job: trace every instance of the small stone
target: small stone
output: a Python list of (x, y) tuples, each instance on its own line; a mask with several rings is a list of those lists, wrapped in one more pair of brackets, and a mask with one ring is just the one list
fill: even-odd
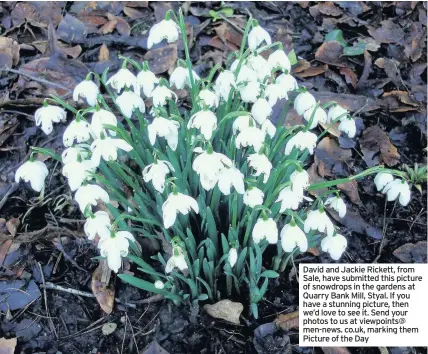
[(234, 324), (240, 324), (239, 317), (243, 310), (243, 305), (238, 302), (233, 302), (227, 299), (218, 302), (212, 305), (208, 304), (204, 305), (204, 310), (212, 317), (225, 320)]
[(103, 325), (102, 330), (103, 335), (107, 335), (105, 336), (112, 334), (116, 329), (118, 324), (111, 322)]

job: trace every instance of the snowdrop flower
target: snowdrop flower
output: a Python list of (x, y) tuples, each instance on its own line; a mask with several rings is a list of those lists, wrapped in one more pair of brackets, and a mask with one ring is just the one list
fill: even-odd
[(211, 147), (206, 151), (202, 150), (202, 148), (198, 147), (193, 150), (199, 154), (195, 159), (192, 165), (193, 170), (199, 175), (201, 184), (204, 189), (208, 191), (214, 188), (219, 179), (220, 175), (225, 168), (226, 167), (232, 167), (232, 161), (226, 156), (220, 153), (214, 152)]
[(267, 98), (270, 105), (273, 106), (277, 103), (278, 100), (283, 99), (288, 99), (288, 97), (287, 93), (280, 85), (275, 83), (276, 84), (270, 84), (266, 86), (264, 93), (266, 98)]
[(56, 106), (51, 106), (47, 104), (35, 111), (35, 120), (36, 126), (41, 126), (41, 128), (46, 135), (49, 135), (53, 130), (53, 122), (57, 123), (61, 121), (62, 122), (66, 122), (66, 114), (65, 110), (60, 107)]
[(285, 154), (288, 155), (292, 152), (293, 148), (296, 148), (303, 152), (304, 149), (308, 149), (309, 153), (313, 154), (317, 141), (317, 137), (315, 134), (308, 131), (300, 131), (289, 140), (286, 145), (285, 150)]
[(259, 25), (258, 24), (252, 28), (248, 35), (248, 44), (251, 51), (253, 51), (257, 49), (264, 41), (266, 45), (270, 45), (272, 42), (271, 38), (268, 32)]
[(250, 124), (255, 125), (255, 121), (251, 116), (245, 115), (247, 116), (240, 116), (235, 119), (233, 124), (232, 127), (233, 134), (235, 134), (242, 131), (250, 126)]
[(159, 85), (154, 89), (152, 93), (153, 105), (156, 106), (164, 106), (167, 102), (168, 100), (173, 98), (174, 97), (176, 101), (177, 97), (176, 94), (165, 86), (161, 85)]
[(263, 184), (264, 183), (268, 181), (272, 167), (272, 164), (264, 153), (255, 153), (248, 156), (247, 159), (249, 167), (253, 168), (256, 172), (252, 175), (256, 177), (262, 175), (260, 174), (264, 174)]
[(381, 172), (377, 174), (374, 180), (374, 182), (378, 191), (379, 191), (383, 190), (385, 186), (394, 180), (393, 175), (386, 173)]
[(179, 212), (184, 215), (187, 215), (192, 208), (195, 213), (199, 214), (199, 207), (196, 200), (191, 197), (181, 193), (175, 192), (170, 193), (167, 199), (162, 206), (163, 217), (164, 227), (167, 229), (175, 223), (178, 211)]
[(330, 122), (337, 119), (344, 119), (348, 115), (348, 111), (342, 107), (338, 105), (334, 105), (329, 109), (327, 117), (327, 122)]
[(71, 122), (64, 132), (63, 137), (63, 142), (64, 146), (69, 147), (73, 145), (75, 141), (78, 143), (86, 142), (86, 141), (90, 140), (93, 135), (92, 129), (89, 123), (78, 118)]
[(164, 286), (165, 286), (163, 282), (159, 280), (156, 280), (154, 284), (155, 288), (160, 290), (164, 288)]
[(149, 50), (154, 44), (159, 44), (162, 40), (166, 39), (168, 43), (177, 42), (179, 35), (179, 28), (177, 24), (173, 20), (169, 19), (165, 19), (154, 25), (150, 30), (147, 42)]
[(333, 236), (328, 236), (324, 238), (321, 242), (321, 248), (324, 252), (328, 252), (333, 260), (339, 260), (341, 257), (347, 246), (347, 239), (343, 236), (339, 234), (337, 234)]
[(123, 139), (117, 139), (119, 138), (114, 139), (110, 137), (105, 137), (101, 136), (101, 138), (96, 139), (91, 145), (92, 155), (92, 159), (94, 166), (98, 167), (100, 163), (101, 157), (106, 161), (115, 161), (117, 158), (117, 150), (120, 149), (129, 152), (133, 150), (133, 147)]
[(346, 117), (343, 119), (341, 119), (341, 123), (339, 124), (338, 129), (340, 131), (342, 131), (347, 134), (349, 138), (351, 138), (355, 137), (356, 133), (356, 125), (354, 119), (353, 119), (350, 117)]
[(402, 206), (406, 206), (410, 201), (411, 195), (410, 188), (408, 184), (405, 180), (396, 179), (386, 185), (383, 191), (383, 193), (387, 195), (387, 200), (390, 201), (396, 200), (398, 196), (399, 197), (399, 201)]
[(302, 195), (303, 194), (303, 190), (307, 188), (310, 184), (309, 178), (310, 180), (309, 174), (304, 170), (295, 170), (290, 176), (290, 181), (292, 185), (291, 187), (293, 191), (299, 193), (300, 191)]
[(346, 214), (346, 205), (342, 199), (338, 196), (334, 196), (336, 197), (332, 197), (328, 198), (324, 204), (327, 205), (328, 205), (338, 213), (341, 218), (343, 218)]
[(144, 95), (147, 97), (151, 97), (156, 84), (158, 84), (160, 80), (156, 77), (154, 73), (149, 70), (144, 70), (140, 72), (139, 72), (137, 76), (137, 80), (140, 86), (143, 90)]
[[(315, 111), (313, 120), (311, 125), (308, 129), (314, 129), (318, 124), (319, 123), (323, 123), (323, 124), (327, 123), (327, 114), (321, 107), (317, 107)], [(304, 121), (309, 122), (314, 111), (314, 109), (308, 109), (303, 115)]]
[(256, 100), (256, 101), (253, 105), (251, 111), (251, 113), (254, 118), (259, 124), (263, 124), (266, 119), (270, 116), (272, 112), (272, 108), (268, 102), (265, 98), (260, 98)]
[(108, 80), (106, 84), (109, 85), (109, 84), (119, 93), (122, 89), (126, 88), (130, 88), (132, 87), (134, 92), (138, 95), (140, 94), (140, 86), (136, 76), (132, 72), (126, 68), (122, 68)]
[(292, 252), (298, 246), (301, 252), (305, 252), (308, 248), (308, 241), (304, 232), (296, 225), (294, 221), (289, 224), (285, 224), (280, 233), (281, 245), (284, 251), (288, 253)]
[(231, 248), (228, 253), (228, 260), (231, 267), (233, 268), (237, 261), (238, 256), (236, 248)]
[(236, 83), (239, 85), (239, 84), (243, 84), (254, 81), (257, 81), (257, 75), (255, 71), (252, 68), (247, 65), (242, 65), (237, 77)]
[[(93, 113), (91, 123), (91, 127), (95, 137), (100, 137), (101, 133), (105, 130), (104, 125), (108, 125), (117, 126), (117, 119), (115, 115), (111, 112), (103, 109), (98, 109), (100, 110), (97, 110)], [(113, 136), (116, 136), (116, 132), (112, 131), (113, 130), (108, 130), (109, 134)]]
[(275, 222), (272, 218), (266, 218), (266, 220), (263, 218), (259, 218), (256, 223), (253, 229), (252, 234), (253, 241), (258, 244), (265, 238), (269, 243), (269, 244), (273, 244), (277, 243), (278, 239), (278, 230), (277, 226)]
[(175, 151), (177, 147), (178, 143), (178, 130), (180, 126), (178, 122), (161, 117), (156, 117), (148, 127), (148, 133), (150, 142), (153, 147), (156, 141), (156, 136), (165, 138), (171, 150)]
[(231, 90), (233, 88), (231, 87), (236, 88), (235, 78), (233, 72), (225, 70), (220, 73), (217, 78), (215, 84), (214, 89), (217, 96), (221, 98), (225, 101), (227, 101)]
[(288, 94), (288, 92), (296, 90), (299, 88), (296, 80), (292, 75), (283, 73), (277, 77), (275, 82)]
[(15, 182), (18, 183), (21, 179), (26, 182), (30, 182), (32, 189), (37, 192), (40, 192), (44, 186), (44, 182), (49, 172), (45, 164), (41, 161), (34, 160), (31, 156), (29, 161), (27, 161), (18, 168), (15, 174)]
[[(188, 68), (185, 68), (179, 66), (175, 68), (170, 77), (170, 80), (171, 86), (175, 86), (178, 89), (183, 89), (186, 85), (189, 86), (191, 85), (190, 79), (189, 72)], [(196, 72), (192, 70), (192, 75), (195, 82), (201, 79), (199, 76)]]
[(291, 187), (287, 186), (282, 189), (276, 201), (274, 202), (281, 202), (280, 214), (281, 213), (285, 212), (284, 211), (289, 209), (296, 210), (298, 209), (299, 205), (302, 201), (303, 200), (303, 196), (301, 192), (297, 191), (293, 191)]
[(63, 167), (62, 174), (69, 179), (68, 181), (71, 191), (75, 191), (81, 186), (83, 182), (90, 178), (92, 173), (96, 170), (91, 160), (84, 160), (80, 161), (78, 160), (65, 164)]
[(258, 99), (256, 98), (260, 95), (261, 89), (260, 85), (258, 82), (254, 81), (250, 81), (245, 85), (240, 87), (239, 90), (241, 97), (242, 101), (248, 103), (253, 103)]
[(320, 232), (325, 233), (329, 236), (332, 236), (334, 232), (334, 226), (324, 210), (311, 210), (307, 215), (304, 225), (304, 231), (307, 233), (313, 230), (317, 230)]
[(78, 204), (82, 213), (84, 213), (87, 206), (91, 207), (97, 205), (97, 201), (100, 200), (105, 203), (109, 203), (110, 199), (108, 194), (101, 186), (88, 184), (87, 185), (83, 185), (77, 189), (76, 193), (74, 198)]
[(116, 103), (119, 107), (122, 112), (127, 118), (131, 118), (133, 112), (138, 109), (141, 113), (145, 113), (145, 104), (143, 99), (137, 94), (131, 91), (124, 91), (121, 95), (116, 98)]
[(143, 179), (146, 183), (152, 181), (153, 186), (158, 192), (163, 193), (165, 184), (166, 175), (171, 172), (176, 172), (170, 162), (163, 160), (155, 160), (155, 162), (146, 166), (142, 171)]
[(252, 146), (257, 153), (260, 150), (264, 142), (265, 137), (265, 133), (257, 127), (253, 126), (249, 126), (241, 131), (238, 135), (235, 141), (236, 147), (238, 150), (242, 147)]
[(83, 145), (75, 145), (64, 150), (62, 154), (62, 161), (64, 165), (69, 163), (72, 162), (76, 162), (80, 157), (80, 159), (84, 159), (88, 158), (89, 154), (89, 150), (86, 149), (87, 146), (89, 149), (89, 145), (85, 145), (81, 144)]
[(303, 115), (306, 111), (311, 109), (312, 108), (316, 105), (316, 101), (315, 98), (312, 94), (307, 91), (298, 94), (294, 102), (294, 108), (299, 115)]
[(89, 240), (93, 240), (98, 235), (100, 239), (109, 237), (111, 232), (110, 229), (111, 224), (110, 222), (110, 218), (108, 213), (104, 211), (97, 211), (88, 218), (87, 219), (84, 225), (84, 231)]
[(256, 75), (257, 80), (261, 82), (263, 82), (266, 77), (270, 77), (271, 74), (270, 67), (267, 61), (260, 55), (253, 55), (248, 58), (248, 66), (252, 69), (253, 69)]
[(229, 195), (231, 190), (232, 185), (235, 189), (238, 194), (244, 194), (245, 192), (244, 179), (244, 175), (240, 171), (240, 170), (233, 166), (223, 169), (219, 176), (218, 182), (218, 186), (221, 192), (225, 195)]
[(74, 88), (73, 95), (73, 99), (76, 103), (80, 98), (85, 98), (88, 104), (93, 107), (97, 104), (97, 97), (99, 93), (99, 89), (98, 87), (93, 81), (89, 80), (85, 80), (81, 82)]
[(289, 72), (291, 71), (291, 64), (288, 57), (284, 51), (279, 49), (270, 54), (270, 55), (267, 61), (270, 71), (280, 69), (278, 70)]
[(213, 92), (207, 89), (202, 89), (204, 90), (201, 90), (198, 96), (201, 101), (209, 108), (217, 108), (219, 104), (219, 100), (216, 94)]
[(261, 130), (266, 134), (272, 138), (274, 137), (276, 132), (276, 128), (273, 124), (269, 119), (266, 119), (261, 126)]
[(215, 114), (211, 111), (207, 110), (203, 110), (194, 114), (189, 120), (187, 127), (188, 129), (193, 128), (200, 129), (201, 133), (206, 140), (210, 140), (212, 136), (213, 131), (217, 128), (217, 118)]
[(134, 237), (130, 232), (126, 231), (119, 231), (109, 237), (103, 238), (99, 241), (98, 246), (101, 256), (107, 258), (107, 263), (110, 269), (117, 273), (121, 265), (121, 257), (125, 257), (128, 255), (129, 245), (129, 241), (135, 241)]
[(187, 263), (183, 251), (180, 247), (176, 246), (173, 249), (173, 254), (169, 259), (167, 262), (165, 269), (165, 273), (170, 273), (175, 268), (177, 268), (182, 271), (188, 269)]
[(262, 191), (256, 187), (248, 188), (244, 195), (243, 200), (244, 204), (252, 208), (253, 208), (258, 205), (262, 205), (263, 203), (264, 195), (263, 191)]

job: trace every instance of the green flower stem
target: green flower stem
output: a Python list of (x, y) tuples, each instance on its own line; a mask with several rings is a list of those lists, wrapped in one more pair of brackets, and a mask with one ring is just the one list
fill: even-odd
[(329, 129), (335, 125), (339, 120), (348, 115), (346, 112), (346, 114), (344, 113), (332, 121), (328, 127), (319, 135), (318, 136), (318, 141), (328, 133)]
[[(238, 65), (235, 71), (234, 76), (235, 74), (235, 79), (237, 78), (243, 63), (245, 57), (244, 52), (249, 32), (253, 25), (253, 21), (251, 17), (246, 25), (240, 47), (239, 60)], [(247, 51), (249, 55), (249, 50), (247, 50)]]
[(277, 42), (272, 43), (261, 48), (257, 49), (256, 48), (256, 53), (259, 54), (265, 51), (275, 47), (278, 47), (278, 50), (282, 50), (283, 48), (283, 44), (281, 42), (277, 41)]
[(306, 128), (308, 130), (312, 129), (310, 128), (312, 124), (317, 110), (320, 105), (319, 102), (317, 102), (312, 112), (310, 119), (307, 123)]
[(285, 123), (287, 115), (289, 111), (292, 100), (290, 99), (288, 99), (281, 113), (281, 115), (279, 121), (280, 123), (281, 121), (281, 126), (285, 126)]

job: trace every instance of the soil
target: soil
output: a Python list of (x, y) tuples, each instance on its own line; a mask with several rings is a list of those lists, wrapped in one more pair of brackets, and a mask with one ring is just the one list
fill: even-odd
[[(151, 295), (127, 285), (112, 277), (117, 300), (110, 316), (104, 313), (94, 298), (43, 288), (44, 283), (48, 282), (91, 294), (91, 277), (98, 264), (96, 247), (82, 237), (82, 216), (72, 200), (72, 195), (60, 174), (59, 165), (48, 159), (46, 163), (52, 173), (48, 183), (48, 194), (40, 201), (25, 184), (13, 184), (14, 172), (19, 164), (28, 158), (29, 146), (48, 147), (60, 151), (62, 133), (65, 125), (58, 125), (54, 133), (48, 137), (35, 127), (32, 117), (37, 106), (30, 101), (40, 92), (38, 87), (28, 89), (14, 72), (7, 72), (0, 79), (0, 87), (12, 97), (8, 103), (1, 98), (0, 129), (0, 143), (7, 142), (0, 152), (0, 196), (5, 202), (1, 202), (0, 234), (4, 236), (12, 231), (6, 221), (20, 217), (20, 223), (14, 246), (4, 259), (1, 274), (4, 281), (17, 278), (36, 282), (42, 295), (24, 308), (4, 313), (0, 326), (0, 337), (18, 337), (17, 353), (65, 353), (69, 354), (166, 353), (154, 345), (154, 340), (169, 353), (318, 353), (323, 349), (298, 347), (298, 330), (285, 331), (268, 327), (280, 313), (290, 313), (298, 309), (297, 264), (302, 263), (332, 263), (328, 256), (308, 253), (297, 258), (278, 279), (272, 280), (268, 291), (259, 308), (259, 320), (250, 318), (245, 300), (240, 327), (211, 318), (201, 309), (188, 306), (177, 307), (166, 301), (144, 302)], [(314, 4), (232, 2), (227, 4), (234, 8), (237, 14), (246, 14), (245, 7), (266, 28), (279, 36), (287, 28), (284, 41), (292, 40), (296, 54), (312, 63), (315, 59), (314, 54), (332, 23), (342, 30), (349, 41), (368, 36), (370, 27), (379, 27), (380, 21), (395, 20), (405, 29), (426, 13), (425, 4), (420, 3), (410, 10), (404, 5), (370, 4), (371, 10), (359, 17), (351, 13), (358, 10), (358, 4), (351, 2), (347, 13), (357, 25), (336, 21), (325, 12), (312, 17)], [(420, 193), (414, 189), (411, 202), (406, 208), (394, 203), (385, 204), (384, 196), (376, 192), (371, 178), (357, 184), (361, 203), (353, 206), (363, 219), (380, 232), (381, 237), (376, 239), (342, 226), (340, 232), (348, 238), (348, 251), (340, 262), (357, 263), (398, 263), (393, 251), (405, 244), (427, 240), (427, 194), (425, 184)], [(378, 124), (390, 136), (400, 155), (400, 163), (426, 165), (426, 111), (391, 110), (391, 105), (382, 104), (379, 109), (359, 114), (365, 128)], [(373, 65), (366, 85), (356, 90), (337, 78), (339, 68), (332, 65), (324, 75), (303, 77), (300, 81), (310, 89), (380, 98), (380, 91), (387, 92), (400, 89), (381, 68)], [(116, 35), (94, 35), (80, 42), (84, 50), (78, 59), (89, 64), (95, 55), (93, 43), (107, 43), (112, 58), (121, 52), (125, 55), (140, 55), (141, 48), (119, 43)], [(425, 63), (419, 84), (425, 91), (420, 103), (426, 107), (426, 55), (415, 62), (400, 55), (401, 81), (409, 83), (415, 65)], [(149, 28), (168, 3), (157, 3), (141, 10), (144, 21), (142, 30)], [(382, 44), (372, 59), (396, 57), (401, 47), (397, 44)], [(199, 24), (206, 20), (207, 5), (193, 4), (189, 22)], [(357, 173), (367, 167), (357, 146), (351, 148), (354, 163), (349, 172)], [(199, 67), (203, 67), (209, 50), (202, 45), (193, 47), (192, 55)], [(426, 353), (426, 348), (389, 348), (390, 354)], [(356, 76), (361, 78), (364, 71), (364, 58), (354, 57)], [(21, 52), (22, 64), (35, 59), (34, 53), (23, 48)], [(349, 348), (351, 353), (379, 353), (379, 348)], [(107, 323), (114, 323), (118, 326), (112, 334), (102, 335), (102, 327)], [(212, 30), (201, 27), (199, 37), (212, 37)], [(75, 6), (68, 5), (63, 10), (63, 16)], [(35, 27), (36, 36), (47, 31)], [(36, 232), (30, 243), (27, 232)], [(423, 52), (426, 53), (426, 42), (422, 42)], [(13, 134), (4, 135), (11, 128)], [(43, 229), (50, 224), (53, 229)]]

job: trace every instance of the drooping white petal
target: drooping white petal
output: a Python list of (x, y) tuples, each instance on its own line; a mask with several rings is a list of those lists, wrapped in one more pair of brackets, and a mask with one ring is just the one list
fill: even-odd
[(247, 159), (249, 167), (253, 168), (256, 172), (252, 175), (256, 177), (262, 175), (260, 174), (264, 174), (263, 184), (264, 183), (268, 181), (272, 167), (272, 163), (269, 160), (265, 154), (255, 153), (248, 156)]
[(195, 213), (199, 214), (199, 207), (196, 200), (189, 196), (185, 195), (181, 193), (171, 193), (163, 204), (162, 207), (164, 227), (167, 229), (175, 223), (178, 211), (179, 212), (184, 215), (187, 215), (192, 208)]
[(328, 236), (324, 238), (321, 242), (321, 247), (324, 252), (328, 252), (333, 260), (339, 260), (341, 257), (347, 246), (347, 239), (343, 236), (339, 234), (337, 234), (333, 236)]
[(122, 112), (127, 118), (131, 118), (134, 111), (139, 110), (141, 114), (145, 112), (145, 104), (143, 99), (137, 94), (131, 91), (125, 91), (116, 98), (116, 103), (119, 107)]
[(148, 70), (144, 70), (137, 74), (137, 79), (140, 86), (143, 90), (144, 95), (147, 97), (151, 97), (156, 84), (158, 84), (160, 80), (156, 77), (154, 73)]
[(165, 19), (155, 24), (150, 30), (147, 42), (149, 50), (154, 44), (159, 44), (162, 40), (166, 39), (168, 43), (177, 42), (179, 35), (179, 28), (177, 24), (173, 20), (169, 19), (169, 20)]
[(110, 199), (108, 194), (101, 186), (88, 184), (80, 187), (77, 190), (74, 198), (78, 204), (83, 214), (87, 206), (91, 207), (97, 205), (97, 201), (100, 200), (105, 203), (109, 203)]
[(217, 128), (217, 118), (215, 114), (211, 111), (207, 110), (203, 110), (196, 113), (190, 118), (187, 127), (188, 129), (193, 128), (200, 129), (201, 133), (205, 138), (205, 139), (210, 140), (212, 136), (213, 131)]
[(232, 185), (234, 187), (237, 193), (241, 194), (245, 194), (244, 176), (237, 168), (232, 166), (233, 167), (223, 169), (223, 170), (220, 174), (218, 181), (218, 186), (221, 192), (225, 195), (229, 195), (231, 190)]
[(289, 140), (286, 145), (285, 149), (285, 153), (286, 155), (290, 155), (294, 147), (302, 151), (305, 149), (308, 149), (309, 153), (313, 154), (318, 139), (316, 135), (315, 134), (308, 131), (300, 131)]
[(44, 182), (49, 172), (45, 164), (41, 161), (33, 161), (29, 160), (22, 165), (18, 168), (15, 174), (15, 182), (18, 183), (21, 179), (26, 182), (30, 182), (31, 188), (37, 192), (40, 192), (44, 186)]
[(304, 224), (304, 231), (307, 233), (313, 230), (317, 230), (320, 232), (325, 233), (329, 236), (332, 236), (334, 232), (334, 226), (333, 224), (327, 215), (325, 211), (316, 210), (308, 211), (307, 217)]
[(344, 202), (340, 197), (336, 196), (334, 197), (332, 197), (328, 198), (324, 204), (327, 205), (328, 205), (338, 213), (341, 218), (343, 218), (346, 214), (346, 209), (347, 211), (346, 205)]
[(263, 44), (268, 45), (272, 43), (271, 37), (270, 36), (268, 32), (259, 25), (253, 27), (249, 33), (248, 36), (248, 44), (251, 51), (253, 51)]
[(66, 113), (64, 109), (60, 107), (47, 105), (40, 108), (36, 110), (35, 115), (35, 121), (37, 126), (41, 126), (41, 128), (45, 134), (49, 135), (53, 130), (53, 122), (57, 123), (61, 121), (62, 122), (66, 122)]
[[(102, 109), (99, 110), (94, 112), (93, 116), (92, 114), (91, 126), (94, 136), (98, 138), (105, 129), (104, 125), (108, 125), (117, 126), (117, 118), (112, 112)], [(116, 136), (116, 132), (115, 132), (111, 130), (108, 131), (111, 136)]]
[(258, 244), (265, 238), (271, 245), (277, 243), (278, 239), (278, 230), (277, 226), (275, 222), (271, 217), (266, 220), (262, 219), (264, 218), (259, 218), (256, 223), (253, 229), (252, 236), (254, 242)]
[(73, 100), (77, 102), (80, 98), (84, 98), (90, 106), (94, 107), (97, 103), (97, 98), (99, 93), (99, 89), (98, 87), (93, 81), (89, 80), (85, 80), (81, 82), (75, 87), (75, 88), (73, 92)]
[(92, 136), (94, 135), (91, 127), (89, 123), (85, 121), (80, 119), (81, 120), (76, 120), (72, 121), (66, 129), (63, 135), (63, 144), (67, 147), (73, 146), (74, 142), (79, 143), (85, 142), (91, 139)]
[(155, 144), (157, 136), (162, 137), (166, 139), (169, 147), (174, 151), (176, 150), (178, 143), (178, 130), (180, 126), (178, 122), (161, 117), (156, 117), (148, 127), (148, 133), (150, 142), (152, 146)]
[(292, 252), (298, 246), (301, 252), (305, 252), (308, 248), (308, 241), (306, 236), (304, 232), (296, 225), (286, 224), (282, 229), (280, 233), (281, 243), (283, 250), (288, 253)]
[(303, 115), (306, 111), (311, 109), (316, 106), (316, 101), (314, 96), (310, 93), (307, 91), (298, 94), (294, 102), (294, 108), (299, 115)]
[(243, 200), (244, 204), (249, 206), (249, 207), (253, 208), (258, 205), (263, 205), (264, 194), (261, 190), (256, 187), (251, 188), (247, 190), (244, 195)]
[(84, 225), (84, 231), (89, 240), (94, 240), (97, 235), (101, 238), (106, 238), (110, 236), (110, 226), (111, 226), (109, 214), (104, 211), (97, 211), (92, 216), (87, 219)]
[(133, 88), (134, 93), (138, 95), (140, 94), (140, 86), (136, 76), (132, 72), (125, 68), (122, 68), (108, 80), (106, 84), (111, 86), (119, 93), (122, 89), (127, 88)]

